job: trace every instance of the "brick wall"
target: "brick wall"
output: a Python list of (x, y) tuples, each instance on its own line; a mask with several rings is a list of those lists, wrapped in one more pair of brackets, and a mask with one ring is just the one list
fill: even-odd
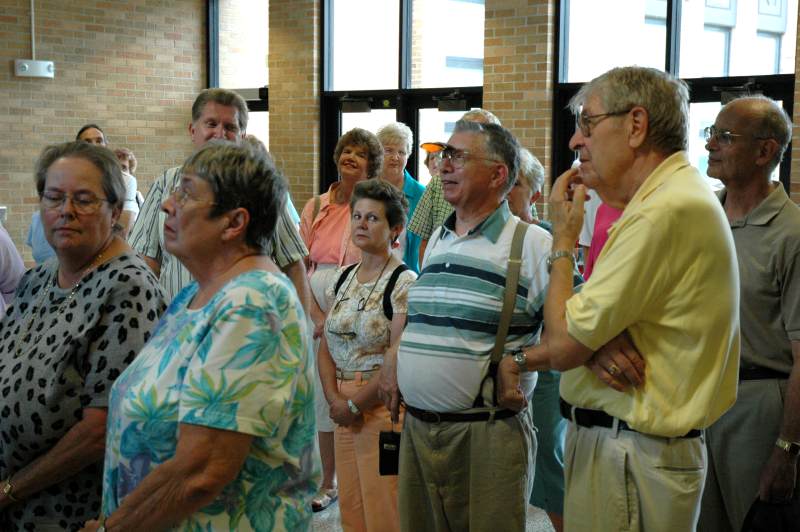
[(270, 28), (269, 43), (270, 55), (268, 59), (270, 82), (269, 92), (270, 110), (270, 151), (289, 180), (295, 205), (299, 210), (312, 195), (318, 192), (319, 170), (319, 148), (320, 63), (319, 59), (321, 3), (317, 0), (271, 0), (269, 8)]
[[(791, 176), (790, 191), (791, 197), (796, 203), (800, 204), (800, 128), (796, 126), (800, 123), (800, 85), (797, 74), (800, 70), (800, 38), (796, 45), (795, 89), (794, 96), (793, 122), (795, 125), (793, 132), (791, 153), (787, 153), (785, 157), (791, 157)], [(798, 18), (798, 31), (797, 35), (800, 36), (800, 12)]]
[[(523, 146), (531, 151), (544, 164), (548, 177), (552, 147), (551, 130), (552, 88), (553, 70), (553, 39), (555, 19), (555, 8), (552, 0), (486, 0), (484, 60), (484, 85), (483, 106), (497, 115), (505, 126), (517, 137)], [(541, 215), (543, 206), (537, 206)], [(547, 183), (545, 193), (549, 190)]]
[(128, 0), (112, 1), (90, 0), (40, 0), (36, 2), (36, 59), (55, 61), (56, 79), (17, 78), (13, 74), (13, 59), (31, 59), (29, 0), (2, 0), (0, 10), (0, 129), (4, 132), (0, 152), (0, 203), (9, 207), (6, 226), (15, 242), (29, 261), (30, 253), (24, 242), (31, 215), (37, 204), (32, 175), (34, 161), (44, 146), (73, 139), (80, 126), (88, 122), (96, 122), (104, 128), (113, 147), (127, 147), (133, 150), (139, 162), (136, 173), (142, 190), (146, 190), (157, 173), (182, 161), (191, 149), (186, 128), (190, 118), (190, 106), (196, 93), (205, 86), (206, 4), (203, 0)]

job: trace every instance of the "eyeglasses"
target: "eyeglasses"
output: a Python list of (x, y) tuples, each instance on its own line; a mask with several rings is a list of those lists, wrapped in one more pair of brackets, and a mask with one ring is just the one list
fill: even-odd
[(84, 215), (88, 215), (96, 213), (99, 210), (101, 203), (109, 201), (105, 198), (101, 198), (90, 192), (82, 192), (72, 195), (57, 192), (45, 191), (40, 198), (40, 203), (43, 208), (50, 210), (60, 209), (69, 198), (76, 213)]
[(470, 152), (466, 150), (460, 150), (450, 146), (448, 146), (439, 153), (440, 161), (440, 165), (447, 161), (451, 164), (454, 169), (462, 169), (469, 159), (477, 159), (489, 161), (497, 163), (501, 163), (503, 162), (496, 159), (474, 155)]
[(195, 199), (184, 186), (178, 183), (170, 192), (170, 196), (173, 197), (177, 205), (181, 207), (184, 207), (187, 201), (190, 199), (198, 203), (207, 204), (212, 206), (217, 205), (217, 203), (204, 200)]
[(732, 144), (735, 137), (749, 137), (761, 140), (767, 140), (771, 137), (755, 136), (756, 135), (738, 134), (734, 133), (728, 130), (722, 130), (713, 125), (705, 128), (703, 130), (705, 142), (709, 142), (715, 137), (720, 145), (728, 146)]
[(398, 157), (402, 159), (406, 159), (408, 155), (405, 150), (397, 150), (393, 148), (384, 148), (384, 157)]
[(583, 137), (588, 138), (591, 136), (591, 129), (604, 119), (609, 117), (625, 115), (630, 112), (631, 108), (626, 110), (592, 115), (587, 115), (583, 113), (579, 114), (576, 119), (577, 125), (580, 130)]

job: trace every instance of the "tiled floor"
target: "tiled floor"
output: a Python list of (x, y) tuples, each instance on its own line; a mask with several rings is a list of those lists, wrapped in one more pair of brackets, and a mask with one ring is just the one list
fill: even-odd
[[(340, 520), (338, 503), (337, 502), (324, 511), (314, 514), (313, 524), (312, 528), (313, 532), (341, 532)], [(529, 505), (526, 532), (554, 532), (547, 515), (540, 509)]]

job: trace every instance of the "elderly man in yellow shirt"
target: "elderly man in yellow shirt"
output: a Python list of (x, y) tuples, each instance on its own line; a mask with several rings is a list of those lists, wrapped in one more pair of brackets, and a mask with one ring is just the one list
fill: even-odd
[[(730, 229), (718, 200), (687, 158), (688, 90), (684, 83), (663, 72), (643, 67), (615, 68), (586, 84), (570, 102), (579, 124), (569, 146), (580, 152), (581, 167), (565, 172), (554, 185), (551, 195), (554, 241), (549, 261), (551, 276), (545, 303), (545, 335), (540, 344), (503, 360), (500, 367), (502, 405), (519, 408), (525, 403), (517, 388), (519, 372), (550, 367), (564, 371), (561, 382), (562, 414), (570, 420), (565, 451), (565, 531), (673, 530), (686, 532), (696, 528), (708, 457), (701, 432), (735, 403), (740, 339), (738, 271)], [(593, 189), (605, 203), (625, 211), (611, 229), (592, 276), (579, 293), (572, 294), (572, 250), (581, 230), (586, 186)], [(647, 379), (641, 380), (638, 352), (646, 365)], [(603, 355), (593, 355), (604, 345)], [(621, 386), (626, 381), (638, 386)]]

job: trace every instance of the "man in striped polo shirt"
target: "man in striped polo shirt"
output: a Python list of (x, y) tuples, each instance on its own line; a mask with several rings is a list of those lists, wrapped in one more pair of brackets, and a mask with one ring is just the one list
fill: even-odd
[[(418, 281), (408, 292), (408, 324), (401, 339), (397, 360), (397, 382), (407, 407), (401, 447), (399, 485), (402, 530), (524, 530), (528, 497), (531, 490), (536, 442), (528, 408), (518, 413), (494, 408), (493, 387), (486, 381), (502, 307), (512, 237), (519, 221), (511, 214), (505, 198), (514, 183), (518, 166), (519, 143), (507, 130), (497, 125), (460, 121), (442, 154), (441, 175), (445, 197), (455, 210), (431, 237)], [(536, 341), (541, 327), (543, 299), (548, 279), (546, 263), (552, 240), (546, 231), (533, 225), (526, 229), (514, 309), (504, 351), (508, 352)], [(529, 372), (521, 384), (527, 397), (532, 393), (537, 374)]]
[[(160, 207), (181, 182), (181, 166), (166, 170), (150, 187), (138, 217), (131, 231), (129, 239), (131, 247), (137, 251), (156, 274), (169, 300), (193, 280), (188, 271), (178, 260), (163, 248), (164, 236), (163, 228), (165, 215)], [(192, 120), (188, 128), (195, 149), (199, 149), (212, 140), (227, 140), (239, 143), (244, 139), (248, 120), (247, 103), (237, 93), (225, 89), (213, 88), (202, 91), (195, 100), (192, 107)], [(272, 259), (291, 280), (305, 309), (308, 304), (310, 295), (303, 260), (308, 253), (289, 212), (288, 205), (279, 216), (273, 237), (269, 247)]]

